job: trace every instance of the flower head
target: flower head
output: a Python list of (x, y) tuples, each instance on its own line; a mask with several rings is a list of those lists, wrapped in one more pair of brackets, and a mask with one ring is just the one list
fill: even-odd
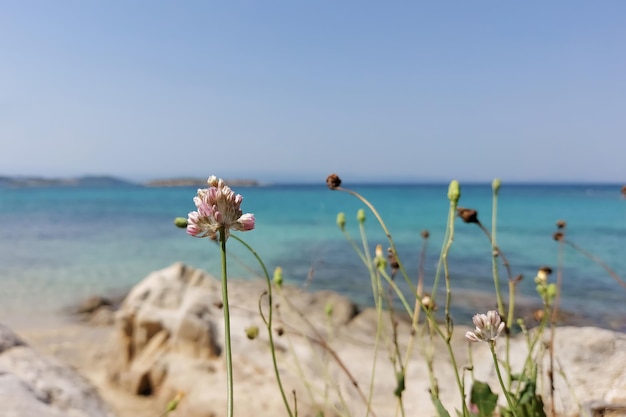
[(505, 327), (505, 324), (502, 320), (498, 312), (493, 310), (487, 312), (487, 314), (477, 314), (473, 316), (473, 322), (476, 327), (474, 332), (468, 331), (464, 337), (471, 342), (480, 342), (478, 341), (493, 342), (497, 338)]
[(187, 221), (187, 233), (196, 237), (209, 237), (216, 240), (218, 231), (223, 227), (226, 238), (229, 234), (230, 229), (241, 231), (246, 231), (254, 229), (255, 223), (255, 218), (253, 214), (249, 213), (243, 214), (240, 206), (243, 199), (241, 195), (235, 193), (225, 184), (223, 180), (211, 175), (207, 181), (210, 188), (202, 189), (198, 189), (197, 196), (193, 200), (198, 210), (189, 213)]

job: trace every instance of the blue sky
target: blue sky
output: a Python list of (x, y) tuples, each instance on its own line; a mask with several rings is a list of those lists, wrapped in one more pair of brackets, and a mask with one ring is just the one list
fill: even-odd
[(0, 1), (0, 175), (73, 176), (87, 174), (111, 174), (137, 180), (177, 176), (253, 177), (271, 181), (322, 181), (330, 171), (347, 178), (366, 180), (445, 181), (454, 178), (465, 181), (489, 181), (496, 176), (508, 181), (626, 181), (626, 1), (422, 2), (314, 1)]

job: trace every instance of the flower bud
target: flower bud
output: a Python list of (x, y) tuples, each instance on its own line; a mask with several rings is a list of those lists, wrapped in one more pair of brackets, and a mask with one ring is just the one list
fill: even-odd
[(283, 283), (283, 279), (282, 268), (280, 267), (276, 267), (274, 271), (273, 279), (274, 283), (277, 287), (281, 287)]
[(501, 182), (500, 179), (496, 178), (497, 179), (494, 179), (492, 183), (492, 187), (493, 193), (497, 195), (501, 186)]
[(332, 302), (328, 301), (325, 306), (325, 314), (328, 318), (332, 317), (334, 311)]
[(461, 195), (459, 182), (456, 180), (452, 180), (450, 183), (448, 193), (448, 199), (454, 204), (458, 203), (459, 200)]
[(363, 209), (359, 209), (357, 212), (357, 222), (358, 220), (359, 224), (363, 224), (364, 223), (366, 219), (365, 210)]
[(552, 269), (548, 267), (544, 266), (539, 269), (535, 278), (535, 283), (543, 285), (547, 284), (548, 276), (552, 273)]
[(380, 244), (376, 246), (375, 253), (374, 263), (377, 268), (383, 270), (386, 266), (387, 263), (385, 257), (384, 259), (382, 245), (381, 246)]
[(341, 230), (343, 231), (345, 228), (346, 222), (346, 218), (345, 213), (341, 212), (337, 214), (336, 222), (340, 229)]
[(248, 339), (253, 340), (257, 338), (259, 333), (259, 328), (256, 326), (251, 326), (245, 329), (245, 331), (246, 335)]
[(176, 217), (174, 221), (175, 226), (181, 228), (187, 228), (188, 222), (187, 218), (180, 217)]

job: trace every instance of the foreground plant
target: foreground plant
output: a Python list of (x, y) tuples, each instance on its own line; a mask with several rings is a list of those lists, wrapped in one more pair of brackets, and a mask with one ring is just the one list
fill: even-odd
[(226, 366), (227, 372), (227, 417), (232, 417), (234, 405), (233, 396), (233, 378), (231, 340), (230, 317), (228, 293), (228, 284), (226, 243), (230, 234), (230, 230), (247, 231), (254, 229), (255, 223), (255, 215), (248, 213), (244, 214), (240, 208), (243, 198), (240, 194), (236, 194), (219, 178), (212, 176), (207, 179), (209, 187), (205, 189), (198, 189), (197, 196), (193, 200), (196, 206), (197, 210), (189, 213), (186, 227), (187, 233), (195, 237), (205, 237), (219, 241), (221, 250), (222, 278), (222, 297), (224, 317)]

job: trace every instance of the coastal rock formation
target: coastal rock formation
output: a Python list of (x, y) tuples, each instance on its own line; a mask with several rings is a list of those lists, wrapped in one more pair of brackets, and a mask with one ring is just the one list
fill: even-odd
[[(223, 415), (226, 405), (226, 378), (223, 339), (224, 329), (220, 282), (205, 272), (178, 263), (149, 275), (131, 291), (116, 313), (116, 322), (107, 362), (111, 382), (136, 395), (149, 396), (164, 404), (178, 393), (186, 393), (177, 413), (190, 417)], [(372, 409), (378, 417), (395, 416), (397, 401), (393, 393), (398, 386), (396, 371), (389, 358), (394, 346), (386, 342), (394, 330), (398, 337), (398, 345), (403, 352), (411, 337), (411, 325), (401, 320), (391, 324), (388, 313), (381, 316), (387, 323), (383, 342), (377, 347), (375, 343), (377, 312), (369, 308), (359, 312), (351, 301), (333, 292), (308, 293), (288, 286), (274, 292), (274, 317), (273, 330), (279, 369), (289, 403), (293, 405), (296, 392), (299, 416), (313, 416), (322, 410), (325, 417), (338, 415), (337, 410), (348, 410), (353, 416), (366, 415), (365, 399), (369, 394), (374, 359), (377, 359), (371, 394)], [(594, 328), (560, 327), (555, 340), (557, 370), (555, 407), (562, 416), (577, 416), (581, 407), (591, 402), (625, 404), (626, 356), (626, 334)], [(268, 314), (264, 282), (229, 280), (236, 416), (265, 415), (286, 415), (274, 373), (266, 328), (259, 312), (259, 305)], [(434, 415), (435, 411), (429, 396), (430, 383), (422, 344), (416, 341), (412, 355), (406, 363), (406, 389), (403, 394), (405, 415)], [(452, 414), (461, 401), (446, 345), (437, 338), (433, 352), (440, 399)], [(496, 392), (500, 392), (489, 348), (484, 342), (473, 346), (474, 376), (488, 383)], [(468, 389), (471, 385), (470, 374), (461, 370), (470, 365), (464, 333), (467, 329), (457, 325), (451, 345)], [(526, 344), (522, 336), (511, 339), (511, 362), (514, 367), (520, 367), (526, 356)], [(550, 401), (548, 380), (544, 379), (538, 384), (546, 404)], [(253, 341), (247, 337), (246, 329), (259, 327), (259, 335)], [(547, 361), (539, 361), (540, 369), (545, 374)], [(505, 343), (498, 343), (501, 351)]]
[(0, 324), (0, 416), (7, 417), (114, 417), (90, 384), (73, 370), (57, 361), (40, 355), (10, 330), (4, 326)]

